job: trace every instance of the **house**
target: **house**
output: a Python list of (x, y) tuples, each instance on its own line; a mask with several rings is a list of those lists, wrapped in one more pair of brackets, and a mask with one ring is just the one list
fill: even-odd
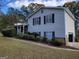
[(50, 41), (52, 39), (63, 40), (64, 43), (66, 43), (66, 46), (68, 42), (74, 42), (75, 40), (75, 21), (76, 19), (75, 18), (69, 9), (64, 7), (42, 7), (40, 8), (36, 11), (29, 15), (26, 19), (27, 22), (24, 22), (29, 24), (24, 26), (28, 26), (24, 28), (25, 27), (20, 28), (22, 27), (18, 28), (18, 25), (17, 27), (18, 24), (16, 24), (17, 28), (17, 32), (19, 30), (21, 30), (19, 31), (23, 33), (24, 31), (21, 31), (27, 28), (26, 32), (27, 31), (30, 32), (34, 32), (39, 34), (40, 36), (45, 37), (47, 37)]
[(40, 34), (40, 36), (46, 37), (50, 39), (49, 40), (53, 39), (54, 38), (59, 40), (62, 39), (65, 43), (70, 42), (74, 42), (75, 40), (75, 21), (76, 19), (75, 18), (69, 9), (64, 7), (42, 7), (40, 8), (36, 11), (34, 12), (25, 19), (28, 20), (28, 32), (34, 32)]

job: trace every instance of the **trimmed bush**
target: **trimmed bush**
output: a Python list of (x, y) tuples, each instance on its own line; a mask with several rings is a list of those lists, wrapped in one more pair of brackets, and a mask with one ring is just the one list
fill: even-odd
[(4, 29), (0, 32), (4, 35), (2, 36), (11, 37), (16, 36), (16, 32), (15, 29)]

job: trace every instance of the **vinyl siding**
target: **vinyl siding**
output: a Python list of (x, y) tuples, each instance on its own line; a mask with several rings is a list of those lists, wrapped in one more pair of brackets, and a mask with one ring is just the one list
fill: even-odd
[(69, 16), (67, 12), (63, 12), (65, 13), (65, 30), (66, 40), (68, 43), (68, 37), (69, 33), (73, 33), (74, 39), (75, 37), (75, 20), (71, 17)]
[[(50, 31), (54, 32), (53, 31), (55, 32), (55, 37), (65, 38), (65, 25), (64, 14), (64, 10), (60, 10), (52, 9), (43, 9), (43, 13), (41, 13), (41, 10), (39, 11), (31, 17), (28, 19), (28, 25), (29, 23), (28, 27), (28, 31), (31, 32), (41, 32), (41, 36), (44, 36), (44, 32), (52, 32)], [(54, 14), (55, 15), (54, 19), (55, 17), (55, 22), (53, 23), (44, 24), (44, 17), (45, 15), (49, 15), (50, 14)], [(33, 26), (33, 18), (35, 18), (36, 17), (41, 17), (41, 25), (37, 25)]]

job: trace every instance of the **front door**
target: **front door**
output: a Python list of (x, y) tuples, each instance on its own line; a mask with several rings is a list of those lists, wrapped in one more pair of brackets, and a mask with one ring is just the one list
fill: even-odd
[(69, 34), (69, 42), (73, 42), (73, 34)]

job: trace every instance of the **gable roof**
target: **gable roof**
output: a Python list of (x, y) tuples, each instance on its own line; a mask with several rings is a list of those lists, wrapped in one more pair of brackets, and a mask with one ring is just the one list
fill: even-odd
[(75, 21), (76, 19), (72, 13), (68, 8), (62, 7), (42, 7), (40, 8), (34, 12), (29, 15), (26, 19), (27, 20), (32, 16), (38, 12), (39, 10), (44, 9), (52, 9), (63, 10), (67, 12), (69, 16), (73, 18)]

